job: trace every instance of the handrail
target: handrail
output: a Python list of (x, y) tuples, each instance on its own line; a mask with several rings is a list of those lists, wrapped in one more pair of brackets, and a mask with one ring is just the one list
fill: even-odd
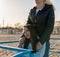
[(9, 50), (13, 51), (17, 51), (17, 54), (16, 54), (11, 57), (20, 57), (20, 56), (24, 57), (24, 54), (29, 54), (30, 55), (32, 50), (20, 48), (8, 46), (0, 45), (0, 48)]
[[(4, 41), (0, 42), (0, 44), (2, 44), (13, 43), (19, 42), (19, 40), (13, 40), (9, 41)], [(60, 40), (60, 38), (50, 38), (50, 40)]]
[[(30, 56), (31, 57), (31, 51), (23, 51), (25, 52), (20, 52), (12, 56), (13, 57), (18, 57), (22, 56), (22, 57), (26, 56)], [(26, 54), (26, 55), (25, 56), (25, 54)]]
[(25, 51), (26, 49), (14, 47), (8, 46), (0, 45), (0, 48), (5, 49), (16, 51), (19, 51), (17, 52), (21, 51)]
[(20, 42), (17, 40), (14, 40), (10, 41), (4, 41), (0, 42), (0, 44), (2, 44), (13, 43)]

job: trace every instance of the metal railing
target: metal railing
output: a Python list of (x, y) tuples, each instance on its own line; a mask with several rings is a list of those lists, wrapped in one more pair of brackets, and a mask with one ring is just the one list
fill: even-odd
[(27, 56), (25, 57), (30, 56), (31, 57), (31, 50), (27, 49), (19, 48), (7, 46), (1, 45), (0, 44), (0, 48), (13, 51), (17, 51), (15, 52), (17, 53), (10, 57), (24, 57)]
[[(32, 50), (27, 49), (19, 48), (8, 46), (0, 45), (0, 48), (8, 50), (15, 51), (17, 53), (10, 57), (23, 57), (27, 56), (32, 57), (31, 54), (32, 56), (31, 52)], [(12, 41), (0, 42), (0, 44), (2, 44), (13, 43), (20, 42), (18, 40), (14, 40)], [(55, 40), (57, 39), (55, 38), (51, 38), (51, 40)], [(56, 40), (60, 40), (60, 38), (59, 38)], [(55, 52), (53, 51), (49, 50), (51, 51), (49, 52)]]
[[(31, 50), (27, 49), (19, 48), (8, 46), (0, 45), (0, 48), (7, 50), (14, 51), (17, 53), (11, 56), (12, 57), (23, 57), (27, 56), (31, 57)], [(4, 44), (13, 43), (20, 42), (18, 40), (15, 40), (11, 41), (6, 41), (0, 42), (0, 44)]]
[(4, 41), (0, 42), (0, 44), (4, 44), (13, 43), (20, 42), (17, 40), (14, 40), (10, 41)]

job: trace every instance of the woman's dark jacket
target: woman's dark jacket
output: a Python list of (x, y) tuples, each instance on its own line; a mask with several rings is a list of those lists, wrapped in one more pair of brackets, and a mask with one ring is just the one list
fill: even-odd
[(27, 23), (28, 24), (34, 25), (33, 26), (35, 29), (38, 35), (39, 36), (40, 36), (39, 42), (40, 40), (41, 44), (45, 44), (43, 43), (46, 42), (50, 37), (51, 32), (52, 33), (54, 25), (54, 20), (55, 22), (54, 18), (55, 19), (53, 6), (52, 5), (48, 5), (46, 3), (44, 7), (41, 11), (40, 9), (36, 15), (36, 8), (35, 6), (32, 10), (31, 8), (28, 18)]

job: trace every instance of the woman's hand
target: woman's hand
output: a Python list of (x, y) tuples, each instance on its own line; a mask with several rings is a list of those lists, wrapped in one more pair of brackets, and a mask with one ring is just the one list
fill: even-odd
[(36, 47), (37, 52), (40, 48), (41, 50), (42, 45), (39, 41), (36, 46)]
[(20, 38), (18, 46), (20, 48), (24, 42), (25, 38)]

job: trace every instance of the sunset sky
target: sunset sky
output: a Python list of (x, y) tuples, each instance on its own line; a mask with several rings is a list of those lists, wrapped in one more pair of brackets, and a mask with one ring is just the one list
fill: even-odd
[[(16, 23), (20, 22), (21, 24), (25, 24), (28, 16), (29, 11), (33, 6), (35, 2), (35, 0), (0, 0), (0, 26), (3, 26), (3, 18), (4, 20), (4, 25), (7, 26), (7, 24), (10, 25), (14, 25)], [(59, 7), (60, 3), (60, 0), (51, 0), (54, 5), (55, 9), (55, 16), (56, 16), (55, 18), (56, 20), (60, 20), (60, 15), (59, 17), (60, 11), (60, 5)]]

